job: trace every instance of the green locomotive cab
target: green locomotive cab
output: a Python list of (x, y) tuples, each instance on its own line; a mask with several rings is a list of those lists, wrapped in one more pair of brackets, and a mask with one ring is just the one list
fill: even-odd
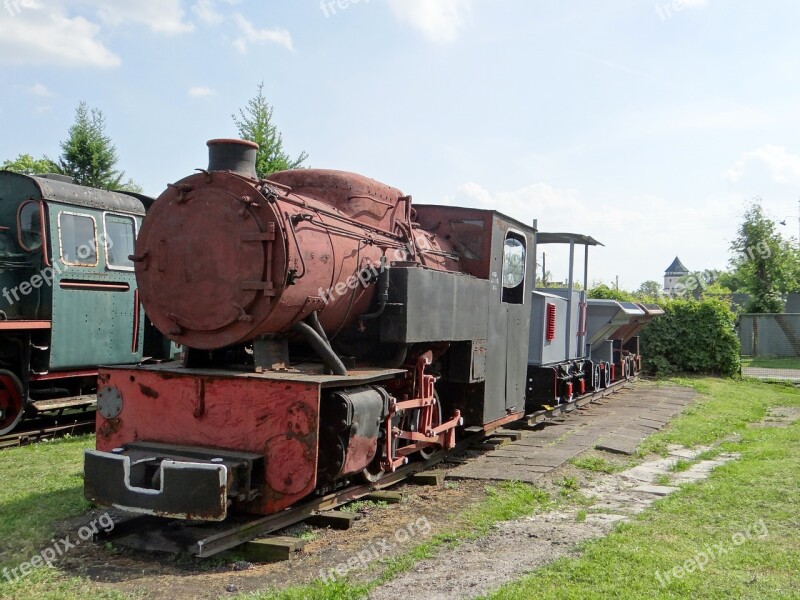
[(93, 189), (69, 183), (60, 177), (34, 177), (0, 170), (0, 435), (13, 430), (25, 412), (65, 411), (86, 408), (94, 402), (98, 364), (128, 364), (142, 361), (146, 320), (139, 300), (131, 255), (142, 218), (152, 200), (139, 195)]

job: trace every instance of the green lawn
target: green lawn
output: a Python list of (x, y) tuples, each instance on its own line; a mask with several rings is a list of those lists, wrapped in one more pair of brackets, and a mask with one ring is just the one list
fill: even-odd
[[(632, 523), (621, 525), (608, 537), (586, 544), (579, 559), (562, 559), (488, 596), (492, 600), (527, 598), (583, 599), (588, 598), (800, 598), (800, 423), (788, 428), (749, 428), (746, 423), (763, 419), (769, 406), (800, 406), (800, 391), (787, 387), (704, 379), (691, 382), (707, 396), (667, 430), (652, 437), (647, 446), (658, 451), (668, 443), (694, 445), (718, 440), (733, 432), (740, 435), (721, 445), (722, 450), (740, 452), (741, 459), (718, 468), (706, 482), (689, 486), (659, 502)], [(684, 565), (694, 570), (686, 572), (673, 570)]]
[(757, 357), (742, 357), (741, 363), (743, 367), (774, 369), (793, 369), (800, 370), (800, 358)]

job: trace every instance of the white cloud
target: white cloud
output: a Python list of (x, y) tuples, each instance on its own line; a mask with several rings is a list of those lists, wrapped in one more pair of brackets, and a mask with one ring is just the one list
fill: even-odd
[[(457, 194), (448, 200), (448, 204), (496, 210), (528, 225), (537, 218), (540, 231), (582, 233), (592, 236), (606, 246), (590, 251), (589, 279), (610, 282), (620, 275), (620, 285), (626, 289), (636, 289), (645, 279), (661, 280), (664, 270), (677, 253), (690, 269), (723, 268), (727, 261), (727, 244), (722, 238), (736, 231), (737, 211), (729, 198), (699, 199), (688, 208), (676, 209), (676, 200), (652, 195), (628, 198), (595, 196), (589, 198), (575, 188), (560, 188), (541, 182), (511, 191), (492, 191), (475, 182), (468, 182), (458, 188)], [(568, 250), (562, 246), (543, 246), (538, 249), (540, 262), (542, 252), (547, 252), (547, 268), (557, 280), (566, 280)], [(582, 278), (582, 248), (576, 263), (576, 277)], [(708, 247), (708, 239), (717, 240), (711, 253)]]
[(108, 48), (102, 38), (103, 29), (131, 23), (140, 24), (159, 34), (174, 35), (193, 31), (193, 25), (184, 20), (183, 0), (138, 0), (134, 2), (123, 0), (54, 0), (44, 3), (34, 0), (25, 0), (24, 9), (10, 15), (5, 11), (0, 12), (0, 64), (38, 66), (93, 67), (106, 68), (120, 66), (121, 58)]
[(239, 13), (233, 14), (233, 19), (242, 34), (233, 41), (233, 46), (241, 53), (246, 54), (250, 45), (265, 43), (274, 43), (283, 46), (289, 50), (293, 50), (293, 44), (291, 36), (287, 30), (278, 28), (264, 29), (257, 29), (246, 19)]
[(99, 39), (100, 27), (83, 17), (70, 17), (58, 8), (43, 10), (40, 5), (32, 6), (13, 17), (0, 18), (0, 63), (9, 65), (56, 66), (72, 67), (81, 66), (104, 68), (115, 67), (121, 64), (120, 58), (107, 48)]
[(48, 97), (53, 95), (51, 91), (44, 85), (40, 83), (37, 83), (29, 87), (25, 88), (25, 91), (32, 95), (42, 97)]
[(465, 26), (472, 7), (472, 0), (389, 0), (389, 6), (396, 17), (421, 31), (426, 37), (435, 42), (452, 42), (456, 40), (461, 29)]
[(227, 17), (216, 7), (220, 4), (225, 4), (230, 6), (239, 4), (242, 0), (196, 0), (191, 10), (200, 21), (209, 25), (217, 25), (225, 21)]
[(759, 165), (767, 169), (775, 183), (800, 185), (800, 156), (789, 153), (786, 148), (770, 144), (766, 144), (753, 151), (744, 153), (739, 160), (726, 174), (728, 178), (735, 183), (741, 180), (750, 167), (754, 164)]
[(208, 24), (218, 24), (222, 22), (224, 18), (222, 14), (215, 9), (215, 0), (198, 0), (192, 8), (192, 12), (196, 15), (201, 22)]
[(134, 2), (127, 0), (81, 0), (83, 4), (87, 4), (96, 7), (98, 18), (105, 24), (116, 27), (124, 23), (130, 22), (144, 25), (155, 33), (173, 35), (191, 32), (195, 28), (192, 24), (184, 20), (185, 14), (182, 0), (138, 0)]
[(195, 86), (188, 89), (188, 95), (192, 97), (205, 97), (212, 96), (216, 94), (215, 90), (209, 87), (205, 86)]

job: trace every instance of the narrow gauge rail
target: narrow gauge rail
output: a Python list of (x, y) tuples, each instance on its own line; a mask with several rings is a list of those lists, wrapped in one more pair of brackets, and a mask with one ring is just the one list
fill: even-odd
[(72, 435), (93, 433), (95, 429), (95, 410), (83, 413), (59, 417), (57, 418), (44, 416), (24, 423), (23, 429), (10, 434), (0, 436), (0, 450), (14, 447), (18, 447), (46, 440), (53, 439), (67, 435)]
[[(277, 514), (255, 519), (238, 516), (231, 517), (226, 522), (200, 524), (148, 516), (134, 516), (121, 518), (108, 533), (98, 532), (97, 539), (115, 541), (134, 550), (191, 554), (199, 558), (207, 558), (232, 549), (247, 542), (269, 535), (325, 512), (330, 511), (376, 492), (393, 486), (420, 472), (446, 461), (447, 457), (460, 453), (492, 436), (495, 430), (485, 431), (478, 427), (466, 429), (467, 435), (450, 450), (439, 450), (424, 461), (412, 462), (374, 483), (353, 485), (303, 503)], [(630, 384), (638, 380), (638, 375), (613, 383), (607, 388), (584, 395), (555, 407), (531, 413), (515, 423), (531, 426), (546, 422), (622, 390)]]

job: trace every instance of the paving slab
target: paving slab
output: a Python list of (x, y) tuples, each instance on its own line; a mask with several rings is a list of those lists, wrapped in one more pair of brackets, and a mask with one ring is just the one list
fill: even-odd
[(486, 453), (452, 470), (450, 474), (452, 478), (532, 481), (557, 468), (575, 456), (593, 447), (630, 456), (644, 439), (667, 424), (674, 414), (680, 413), (697, 394), (692, 390), (665, 388), (632, 387), (620, 391), (584, 409), (574, 411), (546, 424), (522, 429), (522, 438)]

